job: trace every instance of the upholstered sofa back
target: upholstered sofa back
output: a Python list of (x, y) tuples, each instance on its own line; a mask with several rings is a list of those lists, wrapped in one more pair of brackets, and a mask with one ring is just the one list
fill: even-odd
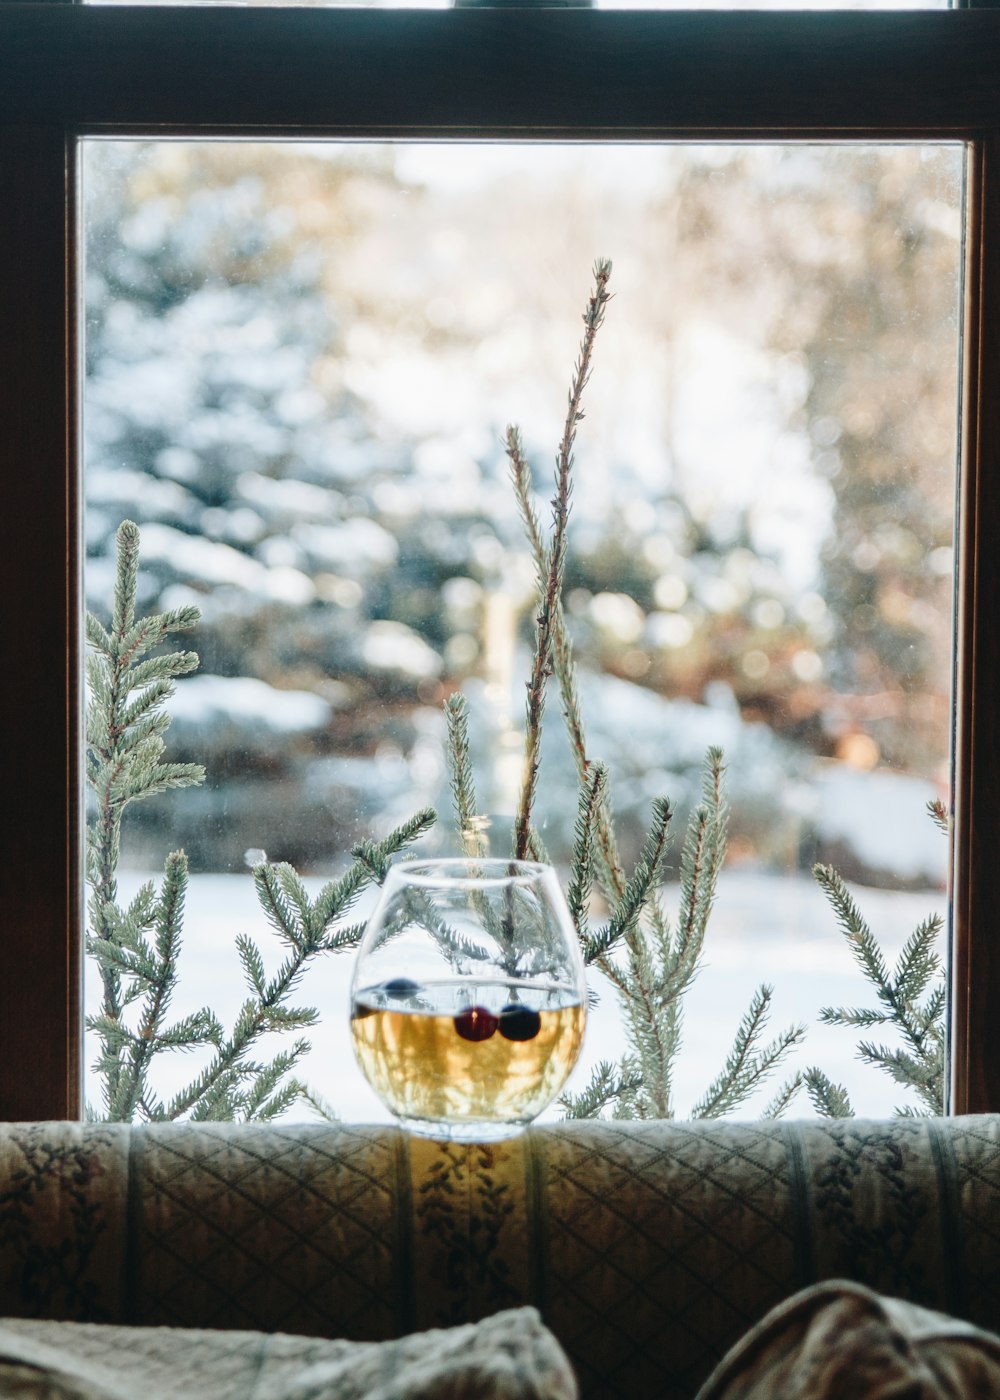
[(782, 1124), (580, 1123), (537, 1129), (507, 1143), (468, 1148), (411, 1138), (395, 1130), (375, 1127), (183, 1125), (140, 1127), (44, 1123), (0, 1126), (0, 1315), (295, 1332), (371, 1340), (483, 1316), (526, 1301), (537, 1304), (577, 1369), (585, 1397), (691, 1396), (725, 1350), (770, 1307), (811, 1281), (844, 1276), (1000, 1330), (1000, 1117), (949, 1120), (839, 1121)]

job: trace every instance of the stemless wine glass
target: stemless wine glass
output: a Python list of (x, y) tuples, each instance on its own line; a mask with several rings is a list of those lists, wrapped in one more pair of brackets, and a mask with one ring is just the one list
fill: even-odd
[(558, 1094), (579, 1056), (586, 1015), (585, 975), (577, 937), (554, 870), (541, 864), (515, 860), (458, 858), (408, 861), (391, 868), (359, 949), (351, 990), (353, 1046), (362, 1071), (385, 1105), (414, 1133), (462, 1141), (489, 1141), (513, 1135), (534, 1119)]

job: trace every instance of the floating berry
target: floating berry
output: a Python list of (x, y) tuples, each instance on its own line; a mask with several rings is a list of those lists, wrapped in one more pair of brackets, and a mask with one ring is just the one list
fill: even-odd
[(374, 1008), (361, 1002), (355, 1002), (352, 1011), (352, 1020), (359, 1020), (363, 1019), (374, 1014)]
[(504, 1007), (500, 1014), (499, 1025), (500, 1034), (508, 1040), (520, 1042), (529, 1041), (537, 1036), (541, 1027), (540, 1013), (520, 1004), (512, 1003)]
[(418, 990), (418, 984), (412, 980), (404, 977), (398, 977), (383, 984), (383, 990), (391, 996), (398, 997), (410, 996)]
[(453, 1018), (456, 1031), (463, 1039), (471, 1041), (483, 1041), (493, 1036), (498, 1027), (498, 1018), (488, 1010), (480, 1006), (471, 1006)]

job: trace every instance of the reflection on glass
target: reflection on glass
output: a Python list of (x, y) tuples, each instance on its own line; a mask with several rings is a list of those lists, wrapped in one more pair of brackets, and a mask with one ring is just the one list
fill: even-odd
[[(611, 766), (626, 863), (632, 868), (654, 796), (669, 794), (681, 825), (697, 799), (699, 765), (709, 744), (725, 748), (732, 816), (728, 867), (684, 1026), (693, 1103), (757, 980), (773, 980), (778, 1018), (810, 1023), (804, 1056), (850, 1086), (859, 1111), (889, 1112), (901, 1095), (855, 1059), (851, 1032), (815, 1026), (820, 1005), (870, 1000), (809, 868), (830, 861), (852, 882), (890, 956), (924, 913), (943, 906), (947, 844), (924, 813), (927, 800), (947, 796), (961, 158), (958, 147), (669, 147), (269, 146), (89, 141), (85, 144), (87, 589), (89, 606), (106, 614), (112, 590), (114, 528), (127, 516), (142, 526), (141, 609), (199, 605), (198, 674), (179, 682), (168, 739), (171, 756), (208, 765), (209, 782), (131, 808), (123, 838), (123, 890), (182, 845), (193, 863), (187, 938), (191, 1003), (236, 1011), (242, 997), (231, 937), (261, 926), (244, 854), (263, 851), (318, 879), (342, 867), (352, 845), (432, 803), (443, 820), (421, 849), (453, 854), (441, 703), (457, 687), (468, 696), (480, 802), (502, 855), (519, 776), (534, 574), (503, 461), (504, 425), (520, 423), (544, 513), (593, 258), (614, 259), (614, 291), (579, 434), (566, 598), (592, 752)], [(350, 1115), (373, 1111), (342, 1073), (348, 966), (332, 960), (306, 990), (323, 1015), (306, 1077)], [(540, 813), (549, 857), (565, 866), (575, 822), (575, 772), (551, 697)], [(609, 996), (593, 1017), (592, 1059), (617, 1054), (622, 1037)]]

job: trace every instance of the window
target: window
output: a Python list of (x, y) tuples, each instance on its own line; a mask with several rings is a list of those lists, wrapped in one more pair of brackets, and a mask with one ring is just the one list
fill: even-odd
[(990, 1010), (1000, 990), (990, 936), (997, 823), (991, 800), (991, 634), (997, 564), (994, 472), (998, 359), (995, 276), (996, 128), (1000, 109), (991, 81), (1000, 26), (989, 12), (878, 16), (653, 15), (499, 11), (422, 14), (298, 11), (129, 10), (0, 5), (4, 129), (0, 154), (8, 212), (0, 234), (3, 325), (18, 327), (0, 351), (8, 489), (3, 560), (9, 665), (8, 741), (2, 762), (12, 815), (5, 863), (8, 973), (0, 990), (0, 1064), (19, 1067), (0, 1091), (0, 1110), (10, 1117), (73, 1116), (79, 1106), (79, 821), (75, 763), (78, 729), (76, 402), (71, 232), (79, 137), (88, 133), (639, 139), (805, 138), (969, 140), (969, 209), (959, 609), (954, 888), (954, 1110), (1000, 1107), (1000, 1065), (989, 1034)]
[[(674, 882), (709, 742), (725, 749), (730, 853), (670, 1085), (674, 1112), (690, 1112), (762, 979), (773, 984), (772, 1021), (809, 1027), (787, 1070), (818, 1061), (865, 1117), (892, 1112), (904, 1091), (857, 1060), (854, 1037), (817, 1020), (821, 1007), (857, 1001), (859, 972), (809, 865), (830, 862), (853, 881), (891, 959), (920, 919), (946, 906), (947, 841), (928, 819), (925, 802), (948, 795), (962, 152), (961, 144), (119, 141), (83, 140), (84, 315), (83, 466), (86, 603), (107, 623), (118, 522), (127, 516), (142, 526), (139, 611), (195, 604), (202, 619), (188, 640), (202, 660), (171, 701), (170, 755), (206, 765), (206, 784), (130, 806), (124, 820), (118, 886), (123, 902), (178, 847), (191, 859), (176, 1015), (207, 1003), (229, 1026), (245, 994), (232, 940), (242, 930), (276, 956), (244, 857), (262, 849), (318, 883), (341, 872), (351, 846), (428, 805), (440, 814), (420, 853), (455, 851), (444, 747), (446, 695), (459, 688), (471, 708), (477, 794), (495, 853), (505, 848), (518, 795), (534, 577), (502, 447), (507, 419), (520, 422), (544, 519), (548, 472), (595, 249), (612, 248), (614, 301), (600, 336), (577, 447), (566, 595), (589, 751), (610, 765), (619, 851), (632, 870), (656, 795), (668, 794), (675, 813), (665, 879)], [(321, 1011), (299, 1074), (344, 1116), (371, 1117), (346, 1036), (349, 953), (311, 966), (301, 990)], [(565, 872), (573, 846), (578, 774), (552, 698), (536, 817), (550, 858)], [(625, 1025), (617, 997), (594, 969), (595, 1004), (576, 1081), (617, 1051)], [(155, 1084), (192, 1077), (195, 1054), (161, 1056)], [(87, 1103), (95, 1102), (97, 1035), (85, 1039)], [(87, 962), (84, 1006), (95, 1012), (101, 980)], [(770, 1101), (770, 1084), (739, 1109), (753, 1115)]]

